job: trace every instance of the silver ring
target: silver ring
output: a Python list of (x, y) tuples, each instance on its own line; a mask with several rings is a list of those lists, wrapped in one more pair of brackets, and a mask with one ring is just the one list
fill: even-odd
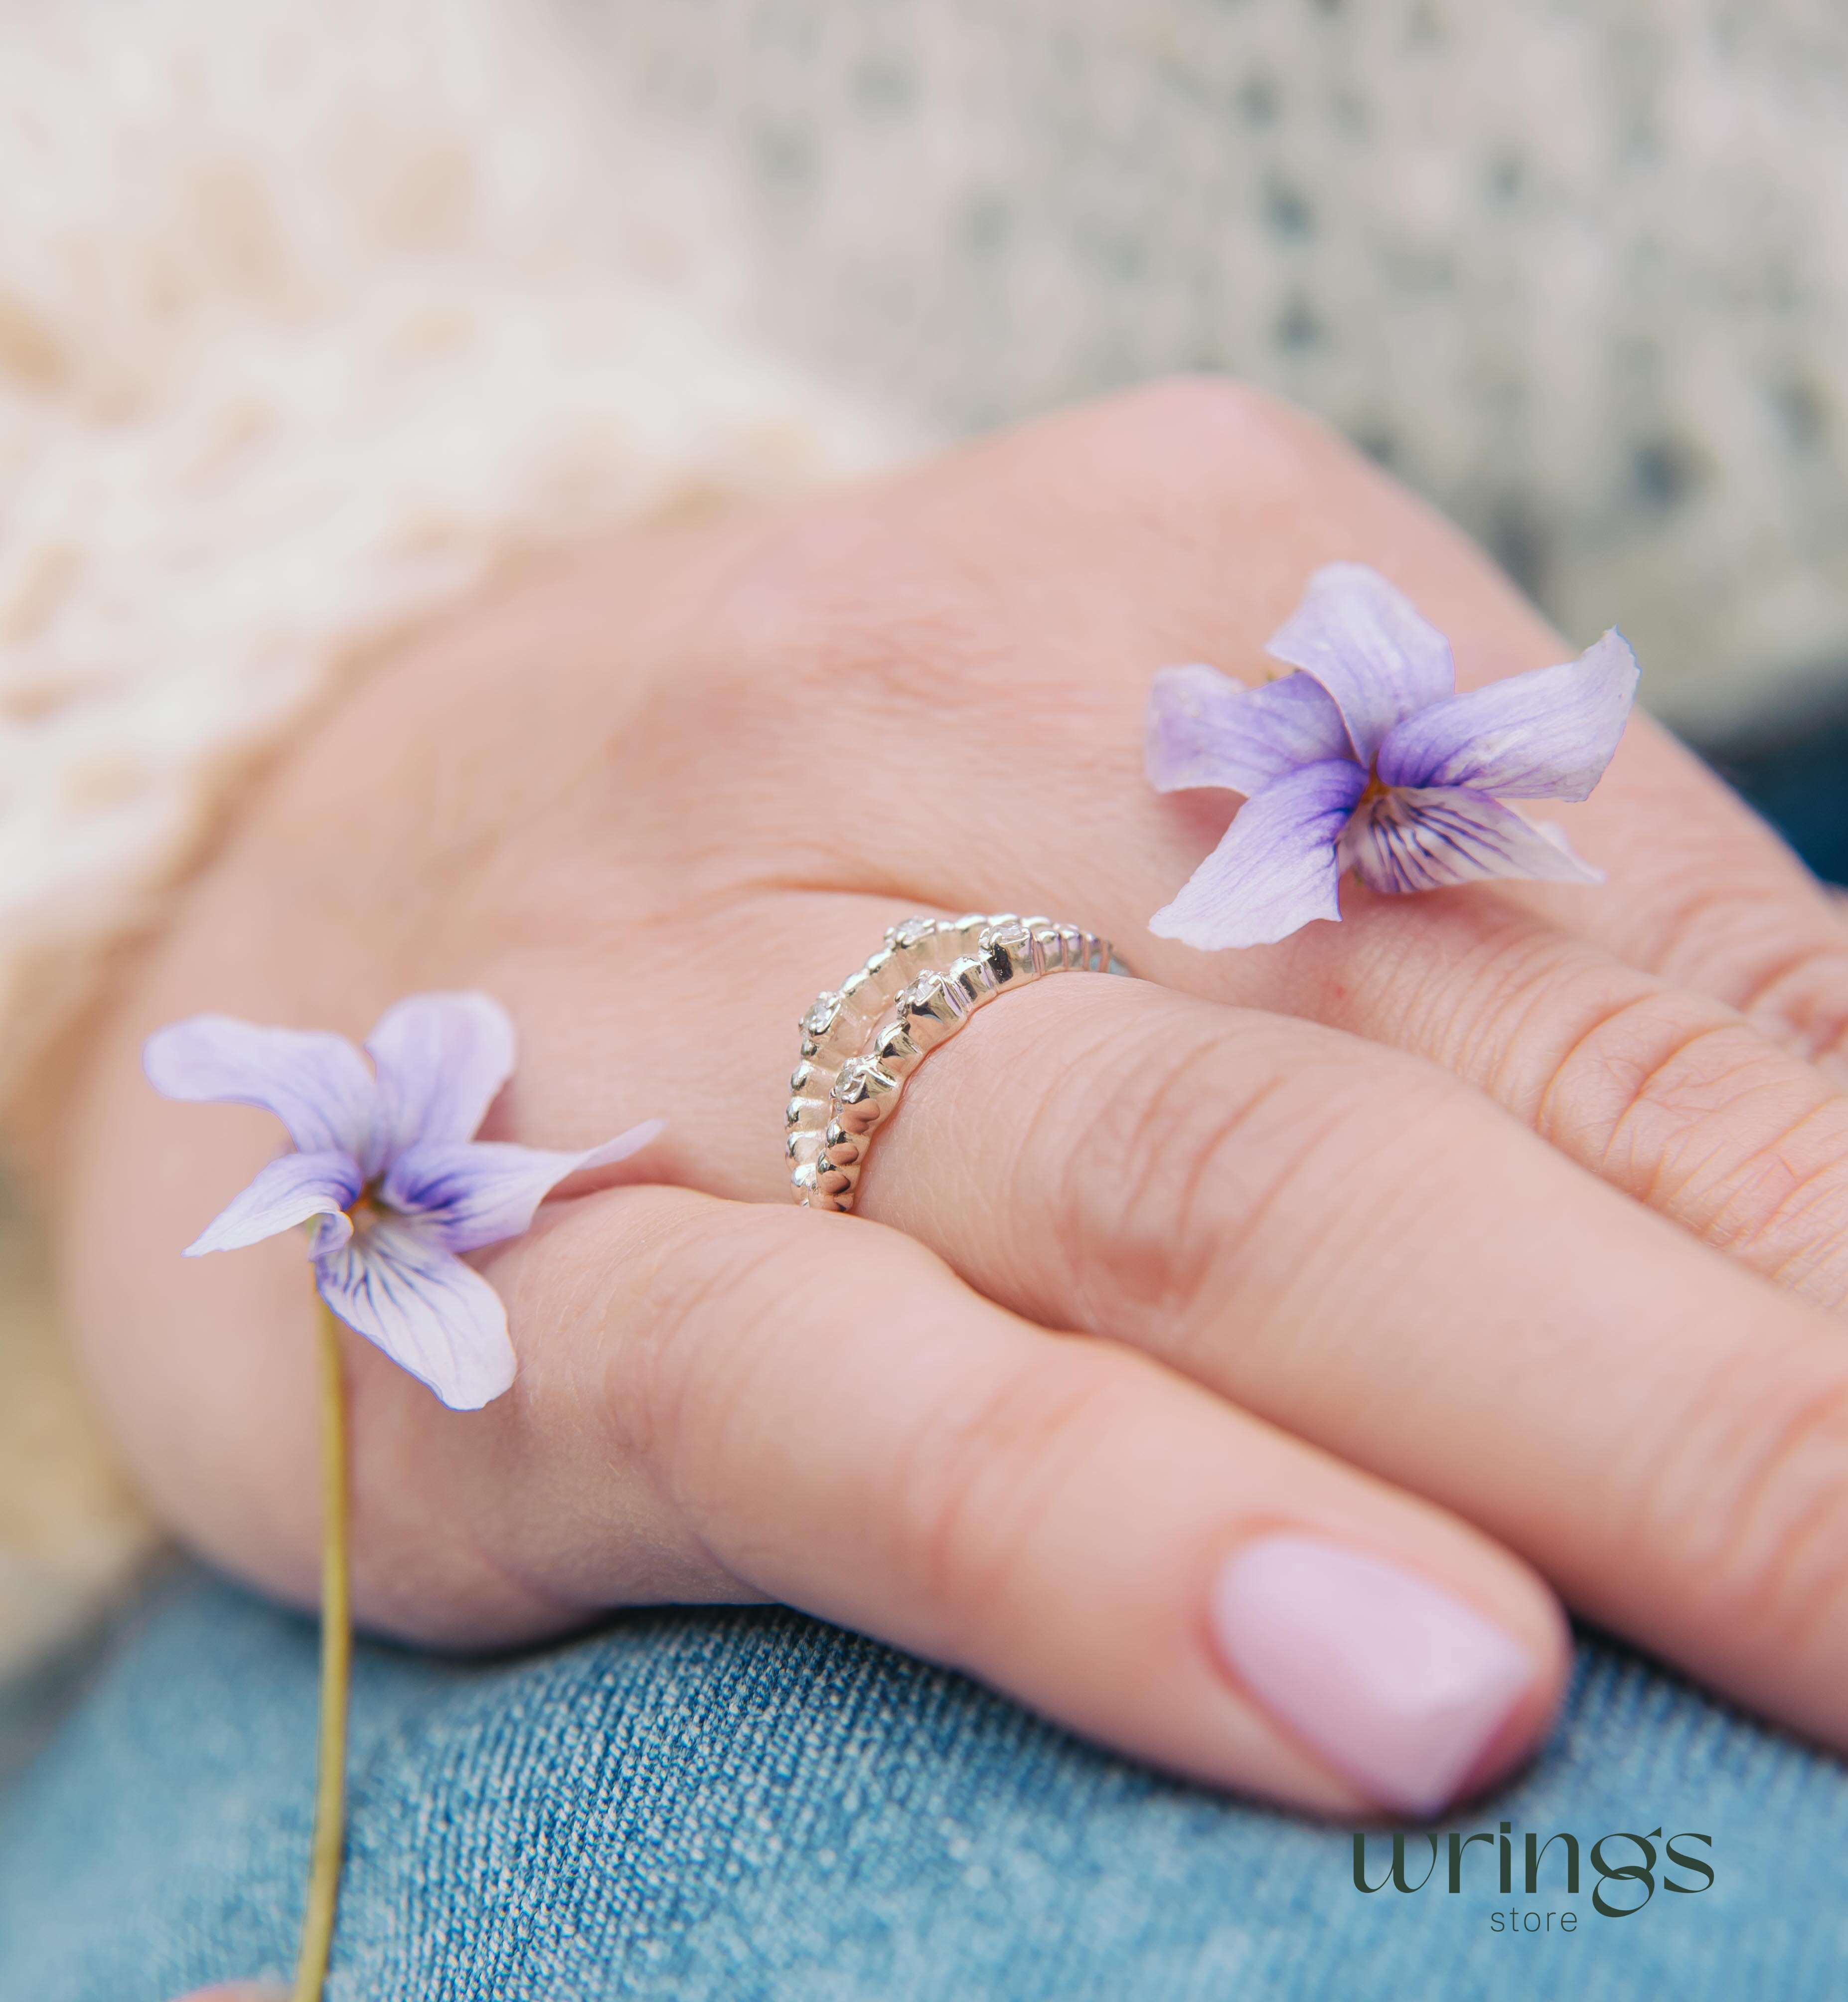
[(909, 1076), (926, 1054), (953, 1036), (971, 1013), (1006, 990), (1062, 971), (1128, 973), (1105, 939), (1044, 918), (977, 913), (953, 919), (915, 916), (887, 930), (884, 945), (837, 990), (822, 992), (801, 1020), (801, 1055), (791, 1078), (786, 1143), (794, 1199), (805, 1207), (851, 1211), (859, 1174), (875, 1132), (895, 1106)]

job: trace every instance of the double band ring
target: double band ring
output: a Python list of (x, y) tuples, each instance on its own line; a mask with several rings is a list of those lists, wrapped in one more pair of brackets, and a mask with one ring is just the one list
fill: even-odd
[(1105, 940), (1078, 928), (1038, 917), (972, 914), (954, 919), (916, 917), (887, 929), (884, 945), (836, 990), (821, 993), (801, 1020), (800, 1058), (791, 1077), (786, 1145), (794, 1199), (807, 1207), (845, 1212), (852, 1209), (859, 1174), (876, 1130), (896, 1105), (906, 1080), (928, 1053), (954, 1035), (971, 1014), (1006, 990), (1062, 971), (1128, 973)]

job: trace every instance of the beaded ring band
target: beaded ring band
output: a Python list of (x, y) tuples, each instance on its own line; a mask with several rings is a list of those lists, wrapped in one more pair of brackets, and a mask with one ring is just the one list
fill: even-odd
[(887, 930), (884, 946), (837, 991), (822, 992), (801, 1020), (801, 1057), (792, 1076), (786, 1142), (794, 1200), (807, 1207), (844, 1212), (852, 1209), (857, 1182), (874, 1133), (896, 1104), (906, 1080), (926, 1055), (954, 1035), (969, 1015), (1007, 989), (1065, 970), (1128, 974), (1105, 939), (1041, 917), (971, 914), (953, 920), (916, 916)]

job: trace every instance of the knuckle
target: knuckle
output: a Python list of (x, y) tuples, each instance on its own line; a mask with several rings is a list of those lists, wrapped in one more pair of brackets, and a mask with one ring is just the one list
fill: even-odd
[(1083, 412), (1102, 434), (1152, 441), (1164, 446), (1198, 438), (1202, 431), (1219, 435), (1254, 427), (1311, 422), (1280, 399), (1238, 378), (1208, 371), (1178, 371), (1097, 401)]
[(1019, 1596), (1047, 1538), (1044, 1531), (1082, 1484), (1122, 1421), (1128, 1378), (1138, 1367), (1129, 1356), (1072, 1338), (1048, 1356), (1043, 1350), (1000, 1365), (975, 1392), (960, 1378), (933, 1410), (919, 1414), (883, 1502), (890, 1508), (897, 1566), (938, 1628), (940, 1644), (957, 1658), (967, 1658), (968, 1634)]
[(1728, 986), (1728, 999), (1743, 999), (1771, 965), (1790, 957), (1787, 897), (1780, 894), (1782, 885), (1703, 842), (1693, 852), (1676, 856), (1668, 865), (1678, 877), (1664, 886), (1663, 909), (1648, 961), (1663, 977), (1692, 985), (1717, 977)]
[(1767, 840), (1763, 855), (1738, 854), (1736, 828), (1724, 823), (1714, 828), (1690, 829), (1688, 845), (1661, 866), (1670, 873), (1654, 888), (1661, 913), (1653, 931), (1635, 941), (1640, 961), (1668, 981), (1710, 991), (1766, 1034), (1807, 1058), (1837, 1055), (1848, 1045), (1848, 943), (1838, 916), (1793, 884), (1790, 858)]
[(1169, 376), (1082, 407), (1028, 434), (1026, 448), (1045, 458), (1051, 487), (1079, 478), (1082, 491), (1100, 487), (1140, 520), (1157, 521), (1166, 533), (1192, 539), (1226, 507), (1270, 506), (1313, 485), (1324, 501), (1364, 462), (1323, 420), (1254, 385), (1227, 377), (1201, 374)]
[(947, 708), (1007, 701), (1009, 679), (999, 670), (1011, 655), (995, 601), (996, 588), (960, 540), (919, 532), (902, 502), (876, 494), (849, 503), (819, 504), (796, 517), (766, 524), (749, 555), (715, 591), (710, 602), (714, 671), (748, 720), (762, 718), (807, 737), (816, 729), (816, 715), (832, 716), (843, 732), (901, 731), (914, 717), (924, 720)]
[(1748, 982), (1735, 1003), (1739, 1012), (1759, 1030), (1810, 1062), (1848, 1055), (1848, 943), (1833, 937), (1820, 941), (1810, 940), (1777, 957)]
[(741, 727), (793, 734), (813, 731), (815, 705), (795, 698), (825, 695), (833, 729), (863, 749), (865, 735), (979, 709), (986, 733), (1054, 729), (1076, 739), (1071, 706), (1094, 698), (1114, 724), (1120, 713), (1058, 647), (1044, 644), (1044, 597), (1020, 585), (1051, 562), (1069, 564), (1067, 531), (1082, 514), (1087, 547), (1114, 524), (1133, 524), (1184, 551), (1206, 536), (1217, 575), (1219, 518), (1228, 506), (1263, 507), (1313, 482), (1324, 490), (1351, 455), (1319, 421), (1250, 386), (1222, 378), (1176, 377), (1063, 413), (895, 482), (765, 520), (702, 596), (706, 664), (735, 703)]
[(1330, 448), (1334, 435), (1318, 418), (1267, 391), (1229, 375), (1181, 371), (1088, 405), (1068, 420), (1083, 434), (1090, 455), (1100, 450), (1111, 460), (1113, 471), (1128, 471), (1146, 462), (1153, 469), (1198, 464), (1224, 478), (1229, 447), (1258, 451), (1264, 470), (1304, 461)]
[(1825, 1083), (1720, 1004), (1691, 995), (1651, 989), (1598, 1013), (1552, 1069), (1534, 1122), (1540, 1135), (1626, 1193), (1655, 1208), (1758, 1270), (1812, 1295), (1834, 1299), (1843, 1289), (1848, 1223), (1848, 1121)]
[[(1421, 1122), (1438, 1110), (1450, 1087), (1440, 1076), (1383, 1050), (1362, 1048), (1311, 1025), (1254, 1017), (1198, 1038), (1147, 1044), (1107, 1091), (1067, 1095), (1086, 1108), (1081, 1125), (1063, 1135), (1064, 1164), (1053, 1182), (1049, 1226), (1056, 1254), (1086, 1290), (1085, 1325), (1156, 1343), (1168, 1353), (1208, 1333), (1260, 1267), (1310, 1268), (1337, 1215), (1349, 1232), (1360, 1223), (1339, 1197), (1348, 1179), (1389, 1141), (1415, 1184)], [(1368, 1205), (1370, 1228), (1393, 1205), (1376, 1199)]]
[(1740, 828), (1727, 817), (1683, 815), (1682, 837), (1672, 847), (1639, 856), (1638, 876), (1648, 894), (1640, 904), (1631, 947), (1641, 964), (1666, 978), (1687, 984), (1731, 980), (1739, 993), (1789, 933), (1790, 905), (1788, 862), (1766, 843), (1763, 850), (1740, 839)]
[(599, 1402), (611, 1446), (622, 1456), (647, 1468), (667, 1494), (691, 1512), (703, 1508), (740, 1443), (758, 1388), (755, 1371), (779, 1352), (772, 1336), (783, 1304), (809, 1272), (811, 1253), (795, 1212), (739, 1205), (720, 1229), (696, 1214), (678, 1221), (663, 1216), (626, 1261), (614, 1300), (604, 1309), (592, 1350), (601, 1359)]
[(1644, 1484), (1643, 1547), (1682, 1549), (1695, 1602), (1717, 1633), (1747, 1632), (1767, 1651), (1810, 1651), (1848, 1605), (1848, 1369), (1821, 1352), (1810, 1365), (1768, 1372), (1763, 1353), (1747, 1345), (1701, 1385), (1690, 1414), (1649, 1472)]
[(1766, 1077), (1777, 1054), (1721, 1005), (1699, 996), (1651, 986), (1592, 1006), (1589, 1020), (1560, 1052), (1544, 1078), (1533, 1122), (1541, 1135), (1639, 1198), (1670, 1199), (1696, 1171), (1714, 1172), (1718, 1116), (1731, 1112)]

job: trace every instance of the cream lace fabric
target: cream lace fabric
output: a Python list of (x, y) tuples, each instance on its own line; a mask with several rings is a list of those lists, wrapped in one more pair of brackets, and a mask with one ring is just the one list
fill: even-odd
[(668, 177), (601, 141), (539, 9), (462, 0), (189, 0), (183, 7), (122, 7), (78, 2), (0, 14), (0, 1093), (84, 987), (103, 943), (150, 916), (240, 764), (277, 740), (359, 646), (468, 586), (511, 549), (711, 495), (763, 490), (877, 458), (890, 445), (876, 427), (721, 334), (703, 274), (726, 267), (711, 221), (676, 210)]
[[(898, 437), (724, 333), (723, 273), (739, 262), (720, 217), (692, 214), (669, 175), (605, 138), (539, 9), (480, 0), (194, 0), (170, 7), (17, 0), (0, 12), (0, 1098), (90, 989), (110, 943), (156, 919), (239, 771), (284, 737), (357, 654), (532, 545), (720, 497), (772, 490), (886, 457)], [(102, 1467), (50, 1332), (42, 1281), (18, 1222), (0, 1213), (0, 1669), (55, 1634), (141, 1542), (131, 1508)]]

